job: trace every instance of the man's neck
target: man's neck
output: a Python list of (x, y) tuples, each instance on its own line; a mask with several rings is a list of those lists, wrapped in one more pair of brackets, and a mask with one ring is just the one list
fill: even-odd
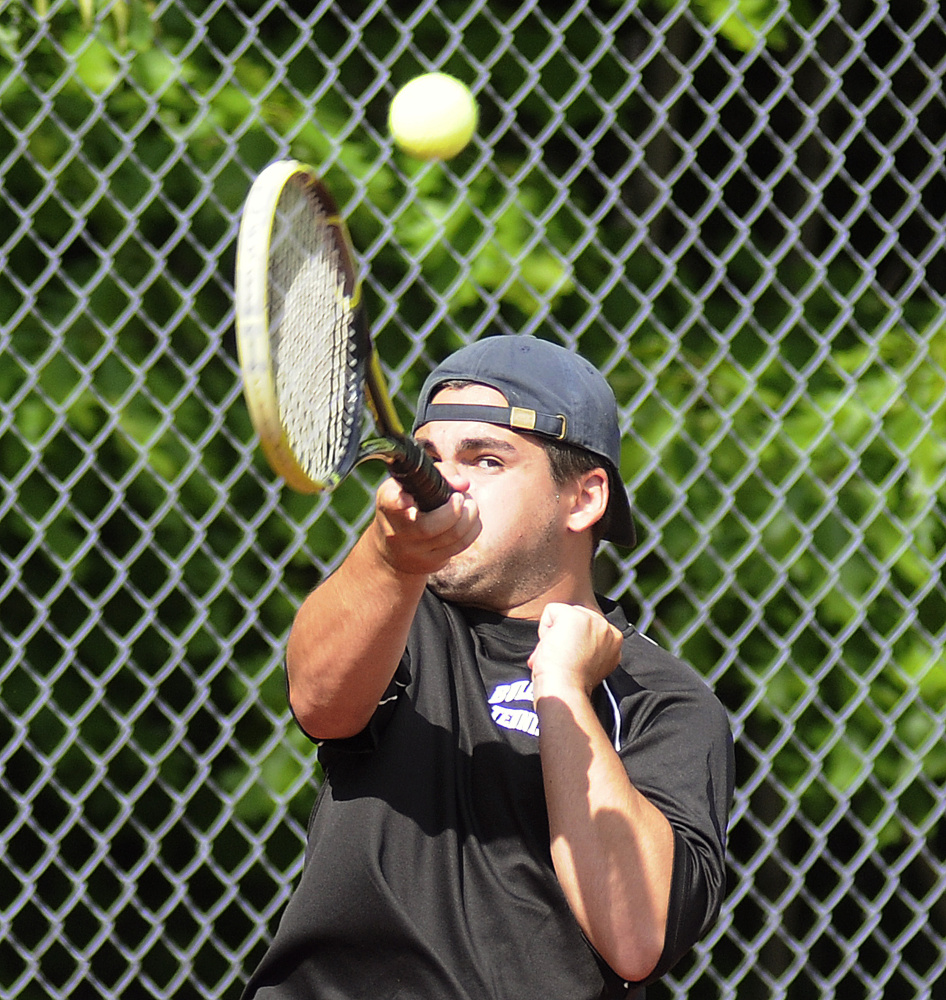
[(569, 577), (564, 578), (542, 593), (514, 606), (501, 608), (492, 607), (487, 609), (509, 618), (539, 621), (547, 604), (560, 603), (581, 606), (601, 613), (601, 608), (598, 604), (591, 579), (579, 580)]

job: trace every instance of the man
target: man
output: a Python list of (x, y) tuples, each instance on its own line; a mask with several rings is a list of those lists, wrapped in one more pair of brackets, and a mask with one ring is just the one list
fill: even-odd
[(290, 634), (287, 657), (290, 704), (301, 727), (319, 746), (326, 779), (311, 817), (305, 870), (269, 950), (247, 988), (246, 997), (330, 1000), (595, 1000), (643, 996), (642, 984), (663, 974), (715, 920), (724, 892), (724, 841), (733, 781), (731, 736), (724, 711), (695, 672), (636, 632), (616, 605), (593, 592), (592, 562), (599, 535), (625, 545), (635, 543), (629, 503), (618, 474), (620, 441), (615, 400), (602, 375), (573, 352), (534, 337), (497, 335), (463, 348), (434, 370), (422, 389), (414, 432), (456, 492), (444, 507), (424, 514), (392, 479), (377, 490), (375, 518), (338, 570), (305, 599)]

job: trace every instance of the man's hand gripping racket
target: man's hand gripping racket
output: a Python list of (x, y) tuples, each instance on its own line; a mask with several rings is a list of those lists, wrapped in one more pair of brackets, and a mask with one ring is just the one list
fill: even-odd
[[(444, 504), (453, 492), (427, 455), (404, 430), (392, 403), (371, 338), (349, 235), (332, 196), (310, 168), (293, 160), (272, 163), (254, 180), (244, 207), (238, 238), (235, 283), (237, 345), (249, 413), (271, 468), (296, 490), (309, 493), (332, 489), (360, 462), (373, 457), (387, 463), (390, 472), (414, 498), (421, 510), (432, 510)], [(380, 437), (361, 440), (366, 395)]]

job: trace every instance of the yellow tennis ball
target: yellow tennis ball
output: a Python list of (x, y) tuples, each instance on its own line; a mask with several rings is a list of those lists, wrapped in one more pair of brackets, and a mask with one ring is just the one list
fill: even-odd
[(403, 86), (394, 97), (390, 107), (388, 122), (391, 134), (397, 144), (404, 152), (423, 160), (447, 159), (456, 155), (468, 144), (476, 128), (478, 117), (477, 105), (470, 90), (459, 80), (445, 73), (433, 72), (416, 77)]

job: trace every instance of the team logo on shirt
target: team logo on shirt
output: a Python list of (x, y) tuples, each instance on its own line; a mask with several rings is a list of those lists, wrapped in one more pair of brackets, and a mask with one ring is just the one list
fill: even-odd
[[(522, 732), (535, 737), (539, 736), (539, 723), (537, 715), (533, 709), (533, 688), (531, 680), (519, 680), (511, 683), (498, 685), (493, 691), (488, 700), (493, 721), (502, 728)], [(526, 703), (530, 708), (515, 707), (520, 703)]]

